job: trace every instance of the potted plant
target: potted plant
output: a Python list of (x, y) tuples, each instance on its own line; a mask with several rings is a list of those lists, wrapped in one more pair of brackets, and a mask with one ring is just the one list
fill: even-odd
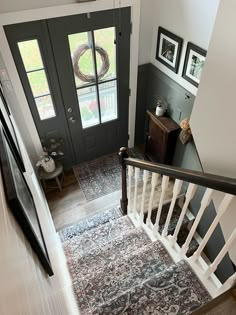
[(56, 166), (55, 167), (55, 162), (53, 158), (46, 152), (43, 152), (43, 154), (40, 158), (36, 165), (37, 166), (41, 166), (44, 170), (45, 172), (50, 173), (54, 171)]
[(168, 108), (167, 101), (164, 99), (160, 97), (158, 97), (156, 103), (156, 115), (159, 116), (163, 116), (167, 110)]

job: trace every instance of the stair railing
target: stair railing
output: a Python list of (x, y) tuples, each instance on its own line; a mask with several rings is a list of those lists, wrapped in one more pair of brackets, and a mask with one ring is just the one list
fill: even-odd
[[(221, 262), (230, 249), (232, 245), (236, 240), (236, 223), (235, 229), (213, 262), (207, 265), (202, 259), (203, 250), (211, 237), (224, 214), (227, 212), (236, 194), (236, 179), (184, 169), (172, 166), (160, 164), (138, 159), (130, 158), (128, 154), (128, 149), (122, 147), (119, 153), (120, 161), (122, 168), (122, 189), (121, 208), (124, 214), (127, 214), (144, 227), (151, 231), (152, 236), (163, 241), (171, 255), (177, 261), (184, 258), (190, 261), (193, 268), (203, 282), (209, 280), (212, 284), (212, 279), (214, 280), (218, 290), (212, 290), (212, 295), (216, 296), (223, 291), (228, 289), (236, 279), (236, 273), (225, 282), (224, 286), (219, 282), (214, 273)], [(211, 201), (216, 190), (225, 193), (217, 210), (217, 214), (206, 234), (200, 242), (199, 247), (189, 259), (186, 255), (189, 249), (189, 246), (197, 230), (203, 216)], [(186, 241), (181, 248), (178, 247), (177, 242), (179, 232), (190, 204), (196, 193), (198, 186), (207, 187), (202, 199), (199, 211), (189, 231)], [(173, 235), (169, 235), (168, 229), (178, 197), (183, 190), (183, 182), (188, 183), (188, 188), (184, 192), (184, 199), (179, 218), (176, 226)], [(169, 209), (163, 231), (160, 233), (160, 220), (167, 190), (170, 181), (174, 181), (172, 195)], [(152, 222), (151, 217), (153, 208), (158, 208), (154, 225)], [(154, 200), (157, 193), (157, 187), (161, 187), (158, 192), (159, 199), (154, 207)], [(197, 264), (201, 259), (202, 269), (201, 272)], [(149, 193), (147, 187), (149, 181)], [(146, 221), (143, 219), (146, 214)], [(140, 208), (138, 210), (138, 204), (140, 204)], [(128, 185), (128, 195), (127, 192), (127, 183)]]

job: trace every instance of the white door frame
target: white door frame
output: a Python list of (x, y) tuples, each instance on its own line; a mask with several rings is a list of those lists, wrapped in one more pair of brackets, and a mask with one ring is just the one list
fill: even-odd
[(139, 35), (140, 7), (140, 0), (98, 0), (96, 1), (77, 4), (65, 5), (42, 8), (30, 10), (8, 13), (0, 14), (0, 50), (5, 63), (9, 78), (16, 95), (23, 115), (27, 124), (35, 149), (38, 154), (42, 154), (42, 147), (28, 104), (11, 52), (3, 27), (6, 25), (31, 21), (42, 19), (47, 19), (66, 16), (93, 12), (112, 9), (122, 7), (131, 7), (131, 13), (132, 29), (130, 51), (130, 85), (131, 93), (129, 103), (129, 146), (133, 147), (134, 143), (135, 129), (136, 105), (137, 80), (138, 70)]

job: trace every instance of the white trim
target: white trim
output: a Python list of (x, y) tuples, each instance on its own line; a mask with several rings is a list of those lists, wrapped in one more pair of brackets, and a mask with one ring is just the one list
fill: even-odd
[(122, 7), (131, 7), (131, 19), (133, 26), (133, 31), (131, 35), (130, 64), (130, 84), (131, 94), (129, 102), (129, 136), (130, 134), (129, 144), (131, 148), (134, 144), (135, 127), (136, 105), (137, 78), (138, 70), (138, 61), (139, 39), (140, 2), (140, 0), (96, 0), (98, 1), (77, 4), (56, 6), (31, 10), (21, 11), (10, 13), (0, 14), (0, 48), (7, 71), (24, 117), (37, 153), (40, 156), (42, 152), (42, 148), (38, 134), (27, 101), (13, 58), (11, 53), (3, 27), (3, 26), (12, 24), (44, 19), (66, 16), (99, 11)]

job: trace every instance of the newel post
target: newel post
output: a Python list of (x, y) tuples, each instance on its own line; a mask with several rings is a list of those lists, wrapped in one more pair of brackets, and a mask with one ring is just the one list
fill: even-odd
[(127, 195), (127, 178), (126, 173), (127, 168), (124, 159), (129, 157), (128, 153), (128, 149), (124, 147), (123, 146), (120, 150), (119, 155), (118, 153), (119, 157), (120, 163), (122, 167), (122, 197), (120, 201), (120, 205), (123, 213), (125, 216), (127, 213), (128, 200)]

